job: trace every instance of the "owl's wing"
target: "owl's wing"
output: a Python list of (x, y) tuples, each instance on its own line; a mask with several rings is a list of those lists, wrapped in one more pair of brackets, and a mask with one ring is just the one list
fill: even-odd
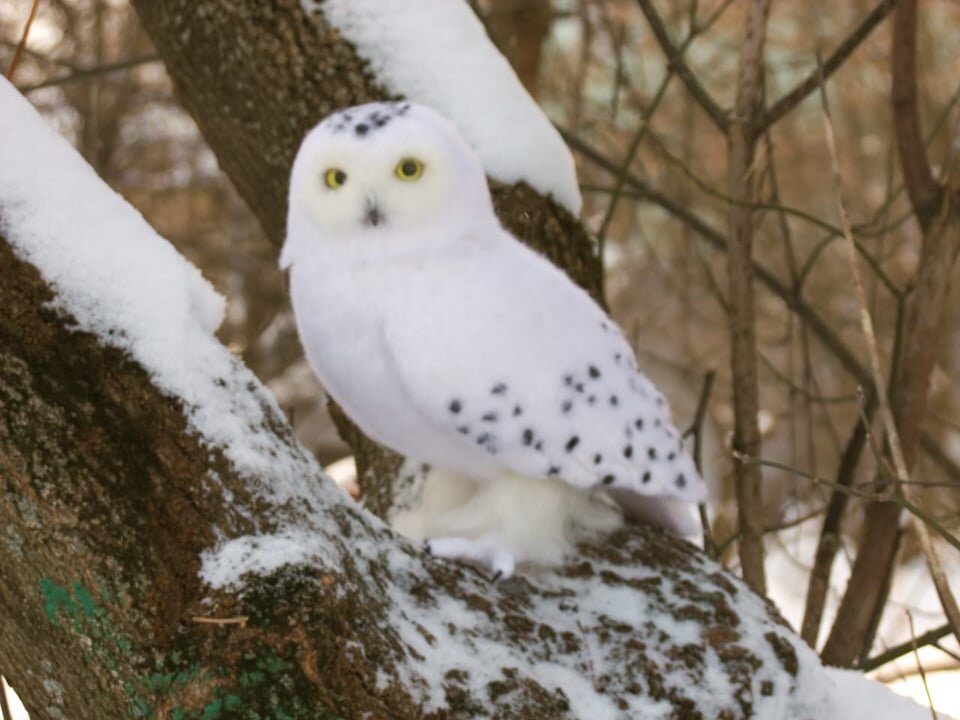
[(384, 344), (408, 397), (434, 432), (428, 442), (445, 451), (435, 456), (462, 458), (458, 471), (497, 465), (524, 476), (561, 479), (577, 487), (608, 486), (646, 495), (664, 495), (695, 503), (705, 499), (705, 487), (672, 424), (667, 402), (635, 365), (634, 354), (617, 327), (586, 294), (550, 263), (512, 240), (502, 248), (426, 271), (387, 315), (384, 325)]

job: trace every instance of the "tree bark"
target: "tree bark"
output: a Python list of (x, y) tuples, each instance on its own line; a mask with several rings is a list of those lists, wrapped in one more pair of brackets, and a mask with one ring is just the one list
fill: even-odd
[[(728, 194), (733, 200), (728, 209), (727, 263), (729, 288), (731, 355), (731, 373), (733, 385), (734, 425), (733, 449), (750, 459), (761, 457), (761, 437), (758, 424), (759, 400), (753, 267), (753, 204), (755, 200), (754, 154), (762, 112), (761, 97), (764, 70), (763, 49), (769, 5), (765, 0), (753, 0), (750, 4), (741, 52), (735, 107), (728, 124)], [(763, 539), (765, 525), (761, 466), (755, 462), (736, 462), (734, 468), (739, 516), (739, 549), (743, 577), (757, 593), (766, 594)]]

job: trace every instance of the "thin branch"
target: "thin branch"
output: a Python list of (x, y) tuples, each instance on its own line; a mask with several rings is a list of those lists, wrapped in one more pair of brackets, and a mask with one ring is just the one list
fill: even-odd
[[(698, 472), (702, 475), (702, 428), (714, 382), (716, 378), (716, 370), (710, 370), (705, 375), (693, 420), (690, 425), (684, 433), (684, 437), (692, 435), (694, 439), (694, 461)], [(704, 550), (709, 557), (718, 558), (716, 545), (712, 535), (706, 505), (701, 503), (698, 507), (703, 533)]]
[(917, 506), (901, 495), (895, 495), (889, 496), (885, 493), (873, 491), (863, 490), (855, 486), (845, 487), (833, 481), (785, 464), (774, 461), (755, 458), (733, 451), (732, 454), (735, 459), (744, 464), (754, 464), (781, 470), (807, 479), (817, 484), (872, 502), (889, 502), (897, 505), (924, 522), (952, 546), (960, 552), (960, 539), (954, 535), (934, 517)]
[(28, 18), (23, 30), (21, 37), (7, 71), (6, 78), (12, 82), (16, 70), (20, 60), (28, 38), (30, 30), (38, 9), (39, 4), (39, 0), (33, 0)]
[(26, 94), (44, 88), (64, 85), (88, 79), (92, 77), (124, 70), (144, 64), (161, 61), (159, 55), (152, 54), (145, 56), (89, 68), (81, 68), (68, 75), (49, 79), (30, 85), (19, 87), (21, 93)]
[(693, 73), (682, 57), (682, 53), (673, 43), (660, 16), (653, 5), (652, 0), (637, 0), (639, 5), (668, 61), (668, 65), (681, 79), (691, 94), (721, 132), (726, 134), (728, 129), (728, 121), (727, 114), (710, 95)]
[(865, 672), (869, 672), (896, 660), (912, 651), (914, 644), (919, 648), (929, 645), (934, 645), (942, 638), (951, 634), (951, 628), (947, 623), (917, 637), (893, 647), (865, 661), (860, 668)]
[(896, 4), (895, 0), (882, 0), (847, 37), (839, 45), (821, 67), (815, 68), (805, 79), (775, 102), (767, 111), (761, 120), (761, 128), (765, 129), (774, 124), (798, 105), (833, 74), (888, 15)]
[(927, 698), (929, 708), (931, 712), (932, 720), (939, 720), (928, 685), (925, 670), (919, 656), (914, 624), (912, 614), (909, 609), (905, 610), (908, 621), (910, 633), (912, 648), (917, 668), (921, 677), (922, 684)]
[(916, 0), (900, 0), (897, 4), (894, 16), (894, 28), (891, 59), (893, 116), (895, 133), (902, 171), (906, 188), (919, 223), (926, 233), (935, 218), (942, 194), (940, 187), (934, 177), (926, 153), (920, 124), (916, 60), (917, 8)]
[[(835, 489), (831, 495), (821, 530), (808, 585), (800, 636), (815, 650), (820, 630), (833, 563), (841, 540), (840, 527), (849, 494)], [(864, 449), (869, 431), (869, 420), (873, 415), (876, 406), (875, 393), (871, 393), (863, 410), (866, 421), (858, 419), (841, 458), (836, 474), (836, 484), (840, 487), (848, 488), (852, 486), (857, 465)]]

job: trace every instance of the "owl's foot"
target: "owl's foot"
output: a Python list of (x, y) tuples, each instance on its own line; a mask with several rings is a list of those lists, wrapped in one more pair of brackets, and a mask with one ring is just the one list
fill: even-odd
[(490, 570), (493, 574), (493, 581), (509, 578), (514, 573), (516, 561), (512, 553), (482, 539), (472, 539), (456, 537), (440, 537), (426, 540), (424, 544), (425, 551), (433, 556), (448, 559), (461, 559), (474, 562)]

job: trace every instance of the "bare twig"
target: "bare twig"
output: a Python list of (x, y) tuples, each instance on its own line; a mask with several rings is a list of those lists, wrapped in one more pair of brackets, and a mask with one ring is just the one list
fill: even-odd
[[(693, 454), (696, 467), (702, 477), (702, 434), (703, 422), (705, 418), (713, 385), (716, 377), (716, 371), (710, 370), (705, 375), (693, 420), (690, 425), (684, 433), (684, 437), (692, 435), (694, 439), (694, 449)], [(716, 544), (712, 535), (706, 505), (701, 503), (698, 508), (702, 526), (704, 550), (709, 556), (714, 558), (718, 557)]]
[(21, 93), (26, 94), (44, 88), (69, 84), (102, 75), (127, 69), (148, 63), (161, 61), (156, 53), (145, 56), (89, 68), (79, 68), (70, 74), (56, 78), (48, 79), (34, 84), (18, 87)]
[(920, 636), (888, 649), (864, 662), (861, 667), (864, 672), (869, 672), (893, 661), (912, 651), (915, 644), (917, 648), (929, 645), (936, 645), (938, 640), (952, 633), (949, 625), (945, 624), (929, 631)]
[(38, 9), (39, 4), (39, 0), (33, 0), (28, 18), (16, 50), (8, 68), (6, 75), (7, 79), (12, 81), (28, 38), (30, 30)]
[(855, 486), (842, 486), (833, 481), (785, 464), (770, 460), (765, 460), (734, 452), (734, 457), (743, 464), (754, 464), (781, 470), (807, 479), (817, 484), (872, 502), (882, 502), (897, 505), (924, 522), (952, 546), (960, 552), (960, 539), (954, 535), (934, 517), (917, 506), (901, 495), (895, 495), (890, 498), (884, 493), (861, 489)]
[(655, 8), (651, 0), (638, 0), (639, 5), (668, 61), (669, 68), (676, 72), (691, 94), (721, 132), (726, 133), (728, 128), (728, 121), (727, 114), (710, 95), (690, 69), (683, 58), (682, 51), (675, 46), (668, 33), (662, 19)]
[(774, 124), (798, 105), (823, 82), (833, 74), (887, 16), (892, 11), (896, 0), (882, 0), (840, 44), (821, 67), (817, 67), (805, 79), (775, 102), (763, 116), (761, 124), (764, 129)]
[(931, 712), (932, 720), (939, 720), (927, 682), (925, 669), (920, 659), (919, 655), (912, 614), (909, 609), (905, 610), (908, 621), (912, 647), (917, 668), (924, 688), (928, 703)]

